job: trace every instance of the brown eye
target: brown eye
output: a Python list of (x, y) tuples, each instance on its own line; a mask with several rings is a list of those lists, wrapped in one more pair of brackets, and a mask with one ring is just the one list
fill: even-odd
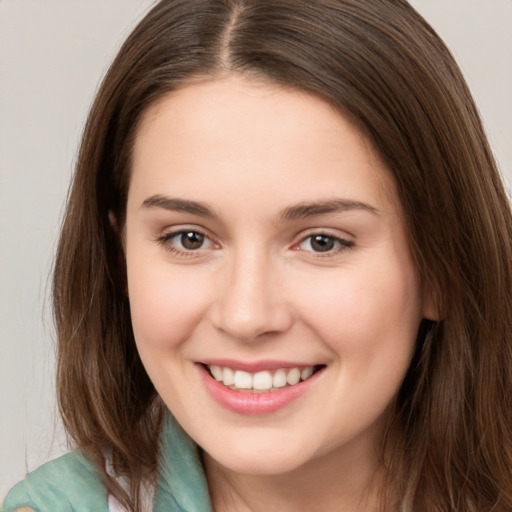
[(299, 248), (304, 251), (317, 254), (334, 255), (345, 249), (348, 249), (354, 246), (354, 242), (331, 235), (323, 233), (319, 233), (308, 236), (301, 241), (299, 245)]
[(314, 252), (327, 252), (333, 249), (335, 245), (335, 241), (334, 237), (323, 235), (315, 235), (310, 238), (310, 245)]
[(191, 251), (199, 249), (203, 246), (205, 240), (205, 236), (200, 233), (192, 231), (187, 232), (180, 233), (180, 243), (182, 247), (186, 250), (191, 250)]
[(166, 234), (157, 239), (158, 243), (163, 246), (167, 250), (176, 254), (187, 255), (191, 255), (196, 252), (199, 253), (203, 250), (208, 249), (215, 248), (216, 246), (208, 236), (198, 231), (190, 230), (181, 230)]

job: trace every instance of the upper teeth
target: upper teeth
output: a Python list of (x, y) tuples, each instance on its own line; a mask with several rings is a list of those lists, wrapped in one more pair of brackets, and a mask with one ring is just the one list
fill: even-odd
[(274, 388), (281, 388), (290, 385), (296, 385), (299, 381), (308, 379), (314, 373), (314, 365), (300, 369), (299, 367), (278, 369), (274, 371), (263, 371), (252, 373), (240, 370), (234, 370), (228, 367), (222, 367), (215, 365), (208, 366), (212, 375), (217, 381), (221, 382), (226, 386), (242, 390), (270, 390)]

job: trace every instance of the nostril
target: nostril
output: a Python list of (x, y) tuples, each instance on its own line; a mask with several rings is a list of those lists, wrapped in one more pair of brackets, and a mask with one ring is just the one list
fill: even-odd
[(289, 329), (293, 323), (293, 319), (291, 314), (284, 306), (277, 304), (257, 305), (253, 307), (240, 305), (229, 307), (230, 306), (219, 307), (212, 317), (215, 328), (235, 339), (244, 342), (263, 341), (269, 337), (281, 334)]

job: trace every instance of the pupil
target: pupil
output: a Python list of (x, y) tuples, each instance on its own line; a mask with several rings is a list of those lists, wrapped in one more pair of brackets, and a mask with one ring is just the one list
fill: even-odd
[(195, 232), (188, 232), (182, 234), (181, 238), (181, 242), (184, 248), (189, 250), (193, 250), (197, 249), (201, 247), (204, 241), (204, 237), (202, 234)]
[(317, 235), (312, 238), (311, 243), (312, 248), (317, 252), (326, 252), (332, 250), (334, 246), (334, 239), (331, 237), (323, 235)]

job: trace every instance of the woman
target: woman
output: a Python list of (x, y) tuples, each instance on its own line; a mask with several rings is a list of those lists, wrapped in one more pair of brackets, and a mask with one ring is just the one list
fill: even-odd
[(498, 511), (512, 508), (510, 395), (512, 284), (511, 211), (470, 94), (451, 55), (433, 31), (405, 1), (175, 0), (159, 2), (129, 37), (113, 63), (96, 98), (85, 131), (56, 260), (53, 301), (59, 340), (58, 386), (61, 414), (78, 450), (34, 472), (9, 494), (5, 510), (26, 506), (38, 509), (112, 510), (121, 505), (130, 510), (327, 510)]

